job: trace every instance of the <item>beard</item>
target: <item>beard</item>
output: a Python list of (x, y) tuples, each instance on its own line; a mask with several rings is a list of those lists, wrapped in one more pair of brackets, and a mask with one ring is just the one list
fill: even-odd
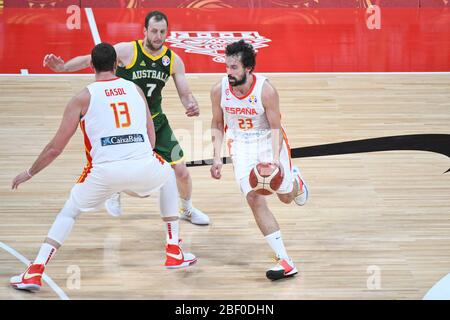
[[(233, 87), (239, 86), (245, 84), (247, 79), (246, 73), (245, 72), (240, 80), (239, 80), (234, 77), (230, 76), (228, 76), (229, 84)], [(231, 80), (235, 80), (233, 82), (229, 81)]]
[(147, 38), (146, 40), (146, 47), (150, 49), (152, 51), (157, 51), (161, 49), (164, 43), (163, 41), (158, 47), (155, 47)]

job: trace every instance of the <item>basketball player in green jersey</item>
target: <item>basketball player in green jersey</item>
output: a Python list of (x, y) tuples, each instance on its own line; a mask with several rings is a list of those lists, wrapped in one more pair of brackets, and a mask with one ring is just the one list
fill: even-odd
[[(172, 76), (182, 104), (186, 110), (186, 115), (190, 117), (199, 116), (199, 108), (196, 100), (190, 90), (185, 75), (185, 69), (184, 64), (180, 57), (164, 45), (168, 32), (168, 19), (164, 13), (157, 11), (152, 11), (145, 17), (144, 39), (130, 42), (124, 42), (113, 45), (117, 53), (119, 66), (115, 75), (131, 81), (140, 87), (145, 93), (154, 123), (156, 135), (156, 142), (155, 151), (171, 164), (175, 172), (181, 201), (180, 216), (194, 224), (205, 225), (209, 224), (209, 217), (205, 214), (192, 206), (191, 198), (192, 190), (192, 181), (188, 170), (183, 160), (183, 151), (174, 135), (167, 119), (161, 108), (162, 96), (162, 90), (171, 75)], [(43, 64), (56, 72), (70, 72), (79, 70), (89, 67), (91, 59), (90, 55), (76, 57), (66, 62), (53, 54), (47, 54), (44, 59)], [(117, 194), (105, 202), (106, 209), (112, 216), (120, 216), (122, 212), (120, 204), (120, 194)]]

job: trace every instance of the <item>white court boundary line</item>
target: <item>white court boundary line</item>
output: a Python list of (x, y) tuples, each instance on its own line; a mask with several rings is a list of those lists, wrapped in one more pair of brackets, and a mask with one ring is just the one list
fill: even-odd
[(102, 42), (101, 41), (97, 26), (94, 15), (92, 9), (93, 8), (85, 8), (85, 12), (87, 17), (91, 32), (95, 45), (96, 45)]
[[(70, 300), (70, 299), (60, 287), (48, 276), (44, 273), (43, 275), (43, 279), (52, 289), (60, 298), (62, 300)], [(30, 261), (25, 257), (14, 249), (0, 241), (0, 247), (15, 257), (27, 266), (30, 264)]]
[[(280, 76), (278, 75), (288, 76), (309, 75), (307, 76), (324, 75), (450, 75), (450, 72), (256, 72), (259, 74), (273, 75)], [(81, 77), (94, 76), (93, 73), (78, 74), (70, 73), (59, 73), (23, 74), (18, 74), (13, 73), (9, 74), (0, 74), (0, 77), (28, 76), (35, 77), (40, 77), (38, 76), (47, 77)], [(187, 76), (223, 76), (227, 73), (223, 72), (224, 73), (186, 73)]]
[(430, 288), (423, 298), (423, 300), (449, 300), (450, 298), (450, 273), (443, 277)]

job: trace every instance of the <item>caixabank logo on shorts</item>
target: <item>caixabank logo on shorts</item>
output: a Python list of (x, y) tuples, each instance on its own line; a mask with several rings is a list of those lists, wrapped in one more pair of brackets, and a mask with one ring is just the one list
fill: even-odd
[(116, 145), (133, 143), (137, 143), (144, 142), (144, 136), (141, 134), (131, 134), (129, 135), (113, 136), (101, 138), (101, 145), (104, 146)]
[(214, 61), (220, 63), (225, 63), (225, 47), (229, 44), (243, 39), (254, 46), (255, 51), (261, 48), (268, 47), (267, 43), (272, 41), (271, 40), (261, 35), (256, 31), (223, 31), (219, 32), (197, 31), (172, 31), (170, 35), (166, 40), (167, 42), (171, 43), (173, 47), (184, 49), (186, 53), (192, 53), (212, 56)]

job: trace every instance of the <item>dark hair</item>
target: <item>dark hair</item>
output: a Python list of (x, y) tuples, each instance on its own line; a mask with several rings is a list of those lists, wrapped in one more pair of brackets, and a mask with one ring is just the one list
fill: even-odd
[(157, 22), (164, 20), (166, 21), (167, 27), (168, 25), (168, 21), (167, 17), (164, 13), (155, 10), (148, 13), (145, 19), (145, 28), (148, 29), (148, 27), (150, 19), (154, 17)]
[(91, 52), (91, 60), (94, 67), (97, 72), (110, 71), (114, 71), (114, 65), (117, 59), (117, 55), (115, 50), (113, 46), (107, 43), (100, 43), (93, 48)]
[(256, 54), (254, 49), (252, 45), (247, 43), (242, 39), (232, 43), (228, 45), (225, 50), (225, 55), (228, 56), (238, 55), (242, 64), (244, 68), (251, 68), (251, 73), (254, 69), (256, 64)]

